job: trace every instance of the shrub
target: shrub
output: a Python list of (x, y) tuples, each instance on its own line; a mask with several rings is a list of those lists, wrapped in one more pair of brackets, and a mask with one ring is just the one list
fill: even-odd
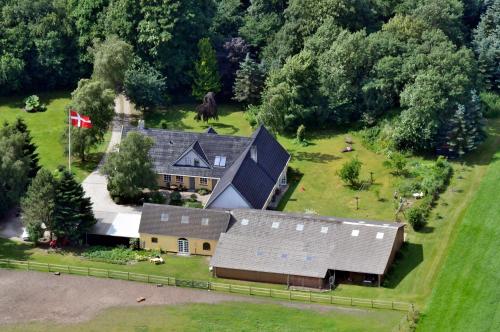
[(426, 222), (426, 211), (424, 211), (423, 207), (417, 206), (408, 209), (406, 213), (408, 214), (406, 216), (408, 221), (414, 230), (418, 230), (425, 226)]
[(195, 194), (191, 194), (190, 197), (190, 201), (192, 202), (196, 202), (197, 200), (197, 195)]
[(181, 205), (182, 201), (182, 197), (179, 191), (173, 191), (170, 195), (170, 205)]
[(41, 103), (39, 97), (36, 95), (32, 95), (28, 97), (27, 97), (25, 101), (25, 105), (24, 110), (28, 112), (44, 112), (46, 109), (46, 105)]
[(167, 121), (163, 119), (163, 120), (160, 121), (160, 127), (163, 129), (167, 129), (168, 127), (168, 123)]
[(395, 175), (406, 175), (408, 172), (406, 168), (407, 166), (407, 159), (402, 153), (390, 151), (387, 155), (387, 159), (383, 163), (384, 166), (392, 170)]
[(483, 108), (483, 115), (487, 118), (494, 118), (499, 116), (500, 114), (500, 95), (497, 94), (492, 92), (484, 92), (480, 94), (481, 99)]
[(198, 189), (197, 192), (199, 195), (206, 195), (210, 193), (210, 190), (203, 188), (200, 189)]
[(245, 117), (249, 123), (252, 128), (255, 128), (258, 124), (258, 119), (259, 107), (253, 105), (249, 105), (245, 113)]
[(157, 191), (153, 191), (145, 195), (145, 202), (157, 204), (165, 204), (166, 202), (166, 198), (161, 192)]
[(353, 159), (344, 163), (342, 167), (338, 173), (337, 173), (340, 178), (347, 184), (354, 187), (358, 184), (359, 176), (361, 168), (362, 163), (356, 158), (353, 158)]

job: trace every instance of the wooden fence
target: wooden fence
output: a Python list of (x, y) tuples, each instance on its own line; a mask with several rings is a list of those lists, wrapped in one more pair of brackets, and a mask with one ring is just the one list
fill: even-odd
[(82, 267), (34, 262), (4, 259), (0, 259), (0, 268), (22, 269), (30, 271), (51, 272), (117, 279), (148, 283), (154, 283), (163, 285), (220, 291), (239, 294), (266, 297), (294, 301), (310, 302), (328, 304), (333, 304), (347, 306), (355, 306), (384, 309), (407, 311), (411, 308), (411, 304), (406, 302), (394, 301), (375, 299), (365, 299), (359, 298), (338, 296), (310, 291), (283, 290), (242, 285), (205, 281), (189, 280), (165, 276), (152, 275), (121, 271), (103, 269), (88, 267)]

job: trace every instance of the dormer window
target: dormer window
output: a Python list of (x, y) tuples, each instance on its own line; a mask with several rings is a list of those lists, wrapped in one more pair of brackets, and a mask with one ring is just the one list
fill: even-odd
[(250, 151), (251, 159), (255, 161), (257, 164), (257, 146), (253, 145), (252, 144)]
[(193, 161), (193, 163), (195, 167), (199, 167), (200, 165), (200, 161), (199, 160), (195, 158)]

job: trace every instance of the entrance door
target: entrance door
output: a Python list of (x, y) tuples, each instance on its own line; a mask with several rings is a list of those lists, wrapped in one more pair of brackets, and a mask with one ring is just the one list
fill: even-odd
[(195, 188), (195, 179), (194, 177), (190, 177), (189, 179), (190, 187), (189, 189), (194, 190)]
[(178, 239), (178, 254), (185, 255), (189, 254), (189, 244), (187, 239), (181, 238), (182, 239)]

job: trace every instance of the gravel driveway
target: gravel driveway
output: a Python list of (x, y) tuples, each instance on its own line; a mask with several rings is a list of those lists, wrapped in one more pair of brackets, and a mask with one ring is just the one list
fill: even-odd
[[(56, 276), (50, 273), (7, 270), (0, 269), (0, 324), (11, 324), (39, 320), (45, 321), (49, 320), (63, 323), (87, 321), (106, 308), (121, 306), (170, 305), (190, 303), (217, 303), (231, 301), (243, 301), (257, 303), (280, 303), (284, 305), (305, 309), (310, 309), (324, 312), (335, 310), (363, 312), (365, 310), (322, 305), (283, 302), (255, 297), (233, 295), (222, 293), (165, 286), (160, 288), (152, 284), (80, 276), (64, 275)], [(138, 297), (145, 297), (146, 301), (139, 303), (135, 302)]]

